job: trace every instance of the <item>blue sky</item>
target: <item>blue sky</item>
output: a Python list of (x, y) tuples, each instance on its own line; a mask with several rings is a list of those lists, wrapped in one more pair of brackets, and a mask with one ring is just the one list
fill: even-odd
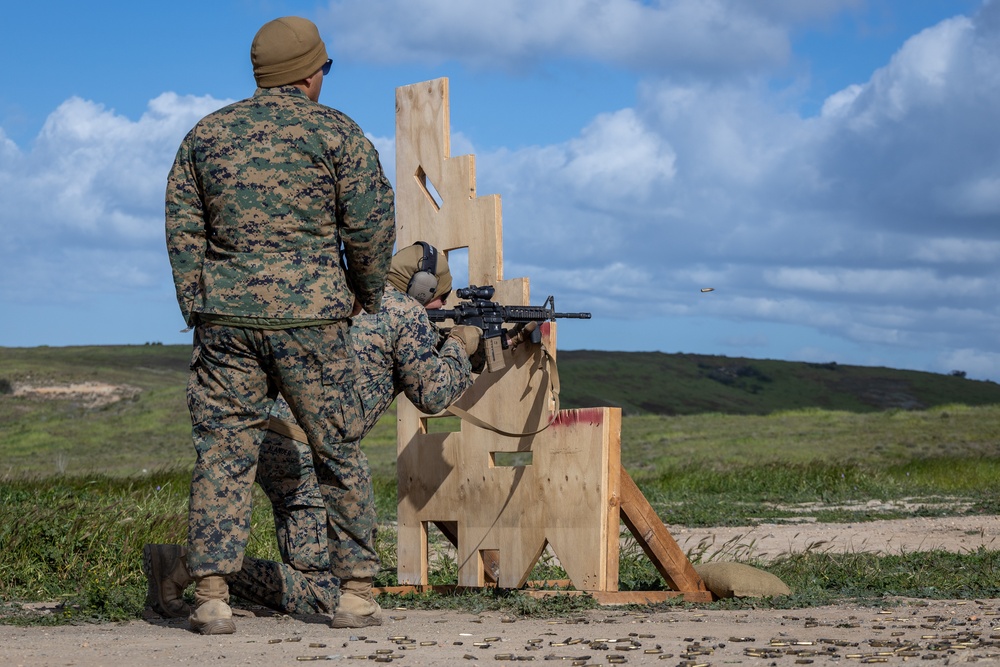
[(559, 327), (559, 349), (652, 350), (910, 368), (1000, 381), (1000, 308), (997, 303), (1000, 232), (1000, 1), (966, 0), (498, 0), (488, 3), (448, 0), (47, 2), (5, 6), (0, 108), (0, 346), (186, 343), (164, 249), (162, 205), (167, 170), (182, 136), (205, 113), (254, 92), (248, 45), (260, 24), (278, 16), (303, 15), (316, 21), (336, 64), (320, 99), (357, 119), (375, 143), (394, 181), (394, 90), (399, 86), (444, 76), (450, 78), (452, 155), (476, 154), (478, 194), (498, 193), (503, 201), (505, 277), (529, 276), (535, 303), (554, 293), (559, 310), (592, 311), (592, 321), (567, 321)]

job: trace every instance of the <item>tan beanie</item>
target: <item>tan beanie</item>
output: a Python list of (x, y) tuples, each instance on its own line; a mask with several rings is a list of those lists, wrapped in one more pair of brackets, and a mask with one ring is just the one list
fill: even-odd
[[(411, 279), (420, 267), (418, 266), (423, 258), (423, 248), (418, 243), (398, 251), (392, 258), (387, 281), (405, 294)], [(437, 286), (428, 302), (443, 296), (452, 289), (452, 279), (447, 259), (444, 252), (437, 251), (437, 255), (435, 276), (437, 277)]]
[(315, 24), (307, 19), (292, 16), (275, 19), (262, 26), (255, 36), (251, 48), (251, 58), (255, 79), (259, 87), (267, 88), (290, 84), (304, 79), (316, 73), (328, 59), (327, 51)]

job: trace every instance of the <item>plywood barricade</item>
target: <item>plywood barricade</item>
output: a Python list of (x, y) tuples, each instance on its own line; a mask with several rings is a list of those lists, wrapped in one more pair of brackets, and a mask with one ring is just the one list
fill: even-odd
[[(428, 529), (434, 523), (457, 548), (459, 587), (524, 588), (534, 566), (549, 544), (569, 578), (567, 588), (590, 592), (603, 603), (651, 602), (681, 595), (692, 602), (712, 600), (706, 586), (620, 463), (621, 411), (611, 407), (553, 411), (555, 398), (545, 364), (545, 353), (555, 356), (556, 324), (544, 323), (542, 345), (526, 344), (505, 352), (505, 369), (481, 374), (456, 405), (482, 420), (512, 434), (534, 432), (551, 420), (550, 427), (532, 436), (506, 437), (463, 421), (459, 431), (435, 432), (427, 425), (443, 415), (424, 415), (402, 396), (397, 401), (398, 495), (398, 577), (402, 591), (428, 587), (429, 558)], [(496, 287), (495, 301), (507, 305), (530, 305), (528, 278), (503, 279), (501, 209), (499, 195), (476, 196), (474, 155), (450, 157), (448, 79), (442, 78), (396, 89), (396, 177), (397, 248), (425, 240), (447, 253), (467, 247), (469, 283)], [(623, 520), (672, 590), (641, 592), (618, 592), (620, 526)]]

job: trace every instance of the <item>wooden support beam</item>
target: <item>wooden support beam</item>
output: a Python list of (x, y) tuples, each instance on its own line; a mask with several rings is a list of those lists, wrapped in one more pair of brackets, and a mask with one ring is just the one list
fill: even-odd
[(684, 592), (708, 592), (705, 584), (640, 490), (626, 470), (622, 467), (620, 485), (621, 501), (620, 506), (621, 518), (664, 579), (673, 589)]

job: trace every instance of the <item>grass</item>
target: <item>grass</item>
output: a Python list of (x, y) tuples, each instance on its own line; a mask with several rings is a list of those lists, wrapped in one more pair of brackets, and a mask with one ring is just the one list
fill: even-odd
[(690, 464), (720, 469), (745, 464), (750, 453), (754, 461), (765, 463), (803, 463), (815, 461), (866, 462), (877, 465), (891, 465), (903, 462), (944, 456), (964, 458), (993, 457), (1000, 453), (1000, 409), (996, 406), (970, 406), (951, 404), (920, 411), (891, 410), (871, 413), (809, 409), (776, 412), (768, 415), (733, 415), (713, 413), (678, 417), (651, 415), (624, 417), (622, 462), (634, 477), (659, 475), (660, 471)]
[[(1000, 480), (1000, 462), (992, 459), (946, 457), (886, 467), (816, 462), (796, 465), (762, 464), (720, 472), (703, 469), (677, 469), (640, 484), (647, 498), (664, 522), (689, 526), (751, 525), (762, 522), (777, 522), (803, 517), (801, 506), (808, 506), (808, 516), (824, 522), (850, 522), (925, 516), (953, 516), (961, 514), (998, 513), (999, 507), (991, 486)], [(882, 501), (877, 510), (868, 506), (870, 500)]]
[(63, 472), (78, 474), (103, 473), (134, 475), (166, 466), (192, 465), (194, 457), (190, 441), (190, 422), (187, 416), (185, 393), (189, 353), (183, 346), (136, 346), (49, 348), (0, 348), (0, 374), (11, 386), (24, 383), (39, 386), (94, 382), (135, 387), (141, 390), (135, 398), (95, 409), (78, 400), (40, 400), (0, 394), (0, 445), (3, 454), (0, 473), (46, 475)]
[[(147, 543), (182, 543), (186, 536), (187, 503), (190, 472), (186, 470), (163, 470), (136, 479), (105, 475), (34, 477), (0, 481), (0, 603), (15, 601), (60, 601), (64, 603), (62, 620), (121, 620), (141, 615), (145, 594), (145, 581), (141, 568), (142, 546)], [(255, 494), (252, 537), (248, 554), (271, 559), (278, 558), (270, 507), (260, 492)]]
[[(145, 585), (140, 566), (142, 544), (149, 542), (182, 542), (185, 530), (188, 470), (156, 471), (139, 479), (114, 476), (63, 476), (8, 479), (0, 482), (0, 604), (16, 601), (63, 601), (62, 612), (48, 622), (108, 621), (135, 618), (142, 613)], [(694, 468), (674, 471), (641, 487), (667, 523), (711, 526), (782, 520), (796, 515), (787, 508), (796, 503), (838, 504), (877, 497), (892, 501), (924, 496), (949, 499), (940, 513), (997, 511), (989, 490), (996, 487), (1000, 464), (989, 461), (945, 458), (911, 463), (888, 469), (818, 463), (787, 467), (747, 466), (723, 472)], [(727, 559), (742, 560), (778, 575), (796, 591), (791, 598), (753, 603), (803, 607), (846, 599), (878, 599), (887, 596), (966, 598), (997, 596), (997, 553), (985, 551), (962, 554), (923, 552), (885, 556), (862, 554), (804, 553), (765, 563), (754, 562), (748, 548), (741, 559), (739, 545), (729, 545)], [(541, 601), (511, 592), (486, 590), (470, 595), (393, 596), (384, 603), (430, 608), (489, 609), (534, 616), (565, 614), (594, 604), (583, 598), (554, 598)], [(376, 584), (395, 585), (395, 537), (391, 527), (395, 504), (395, 485), (384, 478), (375, 483), (383, 526), (378, 544), (384, 568)], [(635, 544), (626, 544), (621, 556), (620, 583), (621, 590), (658, 590), (666, 585)], [(277, 559), (269, 505), (257, 494), (249, 556)], [(432, 584), (455, 583), (457, 570), (450, 551), (440, 538), (432, 547), (436, 556)], [(862, 520), (904, 515), (839, 510), (817, 516), (821, 520)], [(565, 578), (565, 573), (544, 558), (532, 574), (533, 579)], [(718, 555), (694, 548), (688, 554), (692, 562), (712, 560)], [(5, 622), (24, 622), (27, 617), (14, 614)], [(714, 605), (739, 605), (739, 601), (720, 601)]]
[[(638, 405), (623, 418), (623, 463), (666, 524), (719, 526), (795, 520), (805, 512), (821, 522), (1000, 512), (995, 493), (1000, 477), (1000, 404), (986, 401), (994, 386), (949, 376), (892, 376), (887, 370), (742, 361), (676, 356), (675, 380), (672, 394), (717, 407), (725, 396), (743, 401), (741, 414), (699, 411), (649, 415)], [(60, 601), (62, 610), (44, 622), (56, 623), (131, 619), (141, 615), (146, 587), (139, 562), (145, 542), (183, 542), (192, 453), (184, 395), (188, 354), (182, 345), (124, 347), (0, 349), (0, 622), (43, 622), (11, 609), (20, 601)], [(802, 607), (845, 600), (875, 601), (891, 596), (966, 598), (997, 596), (997, 554), (986, 550), (961, 554), (921, 552), (884, 556), (806, 552), (767, 563), (754, 562), (750, 545), (729, 545), (729, 555), (772, 572), (793, 587), (794, 595), (776, 600), (721, 600), (716, 606), (764, 605)], [(372, 466), (381, 528), (378, 545), (384, 568), (376, 583), (395, 584), (395, 410), (391, 409), (363, 444)], [(528, 616), (567, 614), (594, 605), (587, 597), (533, 598), (511, 591), (485, 590), (465, 595), (391, 596), (383, 604), (477, 610), (488, 609)], [(139, 387), (137, 397), (97, 409), (73, 400), (35, 400), (12, 394), (18, 383), (52, 384), (90, 381)], [(819, 402), (810, 386), (861, 386), (867, 373), (870, 387), (896, 387), (895, 399), (918, 396), (929, 405), (921, 410), (874, 409), (862, 401), (864, 392), (840, 390), (822, 407), (776, 408), (797, 393)], [(644, 383), (669, 382), (624, 367), (615, 374), (600, 375), (604, 358), (593, 360), (600, 383), (567, 379), (567, 364), (560, 352), (564, 407), (569, 386), (629, 397)], [(622, 550), (619, 583), (622, 590), (654, 590), (665, 585), (633, 541)], [(259, 492), (255, 498), (250, 556), (277, 559), (270, 507)], [(440, 536), (434, 544), (433, 583), (455, 582), (453, 553)], [(564, 578), (565, 573), (545, 557), (531, 574), (534, 579)], [(712, 560), (719, 554), (695, 547), (688, 555), (693, 562)], [(753, 366), (730, 376), (717, 370)], [(751, 403), (764, 395), (769, 409)]]

